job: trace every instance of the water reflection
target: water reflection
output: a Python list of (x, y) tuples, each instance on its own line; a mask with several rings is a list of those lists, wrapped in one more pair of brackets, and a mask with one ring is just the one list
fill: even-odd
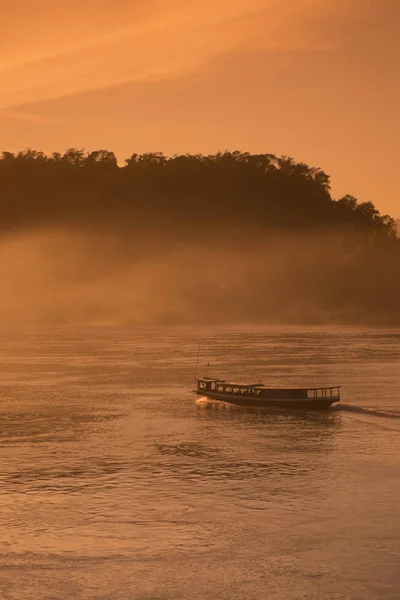
[(108, 480), (112, 481), (114, 475), (121, 473), (127, 466), (126, 461), (119, 461), (103, 458), (97, 461), (91, 460), (78, 460), (76, 456), (74, 464), (66, 464), (61, 462), (44, 465), (36, 467), (23, 468), (16, 472), (1, 472), (2, 485), (2, 493), (24, 492), (49, 491), (68, 494), (85, 490), (96, 485), (104, 487)]
[(124, 417), (126, 412), (109, 410), (105, 411), (97, 410), (95, 406), (93, 410), (82, 407), (70, 406), (72, 407), (52, 407), (45, 410), (41, 408), (34, 412), (27, 410), (20, 412), (10, 410), (0, 413), (0, 445), (21, 444), (21, 443), (40, 444), (48, 442), (65, 442), (77, 440), (85, 433), (95, 430), (110, 421)]
[(171, 444), (163, 443), (159, 443), (155, 444), (155, 448), (162, 454), (176, 456), (186, 456), (194, 458), (208, 459), (215, 458), (220, 451), (219, 449), (206, 447), (200, 443), (190, 442), (182, 442), (180, 443)]
[(269, 433), (276, 431), (278, 436), (284, 438), (284, 432), (286, 428), (290, 428), (291, 432), (290, 438), (299, 437), (308, 443), (310, 439), (322, 438), (326, 439), (342, 426), (342, 419), (339, 411), (329, 409), (320, 411), (312, 410), (300, 410), (276, 408), (255, 408), (238, 406), (223, 402), (202, 398), (196, 402), (197, 412), (197, 418), (206, 421), (226, 421), (232, 423), (236, 426), (262, 428)]
[[(7, 597), (25, 600), (32, 598), (123, 598), (132, 593), (138, 598), (194, 598), (198, 600), (252, 598), (354, 597), (375, 600), (373, 588), (384, 569), (389, 578), (386, 598), (397, 598), (399, 529), (394, 518), (400, 497), (398, 470), (398, 419), (389, 431), (364, 427), (379, 416), (346, 410), (315, 412), (269, 410), (196, 403), (189, 393), (193, 363), (193, 333), (95, 330), (78, 335), (65, 332), (8, 339), (3, 349), (3, 373), (9, 384), (3, 391), (0, 419), (2, 530), (2, 583)], [(216, 361), (230, 373), (251, 377), (266, 374), (283, 385), (328, 374), (334, 382), (343, 383), (353, 403), (365, 400), (365, 374), (371, 372), (371, 362), (390, 354), (382, 333), (375, 343), (382, 348), (366, 353), (374, 337), (341, 336), (307, 332), (243, 331), (210, 335)], [(399, 409), (399, 371), (379, 363), (369, 395), (371, 405), (379, 395), (382, 410)]]

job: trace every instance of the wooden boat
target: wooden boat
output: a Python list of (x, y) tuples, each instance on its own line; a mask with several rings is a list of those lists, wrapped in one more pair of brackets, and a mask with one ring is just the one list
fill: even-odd
[(324, 409), (336, 402), (340, 401), (340, 386), (311, 388), (270, 388), (261, 383), (246, 384), (242, 383), (235, 383), (217, 378), (207, 377), (196, 378), (194, 393), (209, 398), (243, 406), (256, 407), (275, 407), (309, 409)]

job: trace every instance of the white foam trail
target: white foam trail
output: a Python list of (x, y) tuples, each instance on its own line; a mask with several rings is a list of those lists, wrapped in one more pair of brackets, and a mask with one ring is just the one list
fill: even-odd
[(234, 405), (220, 400), (216, 400), (205, 397), (201, 397), (196, 400), (196, 404), (201, 407), (214, 410), (231, 410), (241, 408)]
[(400, 419), (400, 411), (393, 411), (371, 408), (355, 405), (341, 403), (333, 407), (333, 410), (351, 412), (358, 413), (387, 418), (396, 419)]

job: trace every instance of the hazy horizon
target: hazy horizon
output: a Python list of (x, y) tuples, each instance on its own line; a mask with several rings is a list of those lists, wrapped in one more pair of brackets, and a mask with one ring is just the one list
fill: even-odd
[[(244, 250), (242, 238), (239, 247), (226, 236), (219, 244), (177, 241), (171, 245), (168, 237), (159, 241), (160, 247), (148, 255), (145, 244), (135, 246), (128, 237), (79, 231), (46, 230), (41, 232), (21, 234), (3, 240), (0, 251), (0, 271), (7, 284), (3, 289), (0, 305), (0, 324), (107, 325), (157, 325), (161, 324), (194, 325), (262, 323), (267, 324), (306, 324), (400, 325), (400, 312), (391, 309), (397, 301), (393, 298), (386, 309), (375, 307), (363, 297), (364, 292), (346, 291), (338, 262), (341, 251), (334, 233), (310, 234), (304, 238), (301, 234), (269, 235), (268, 241), (252, 243)], [(370, 287), (370, 274), (359, 274), (359, 285)]]

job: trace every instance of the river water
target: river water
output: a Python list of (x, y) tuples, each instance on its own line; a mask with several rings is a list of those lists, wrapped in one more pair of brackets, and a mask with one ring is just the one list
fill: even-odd
[[(235, 600), (399, 600), (400, 591), (400, 330), (308, 327), (240, 327), (220, 329), (171, 328), (161, 329), (106, 328), (3, 330), (0, 340), (0, 452), (1, 514), (0, 599), (20, 600), (107, 599), (114, 600)], [(201, 399), (188, 392), (192, 386), (198, 345), (201, 341), (200, 372), (248, 380), (261, 378), (270, 385), (343, 385), (343, 406), (321, 413), (250, 410)]]

